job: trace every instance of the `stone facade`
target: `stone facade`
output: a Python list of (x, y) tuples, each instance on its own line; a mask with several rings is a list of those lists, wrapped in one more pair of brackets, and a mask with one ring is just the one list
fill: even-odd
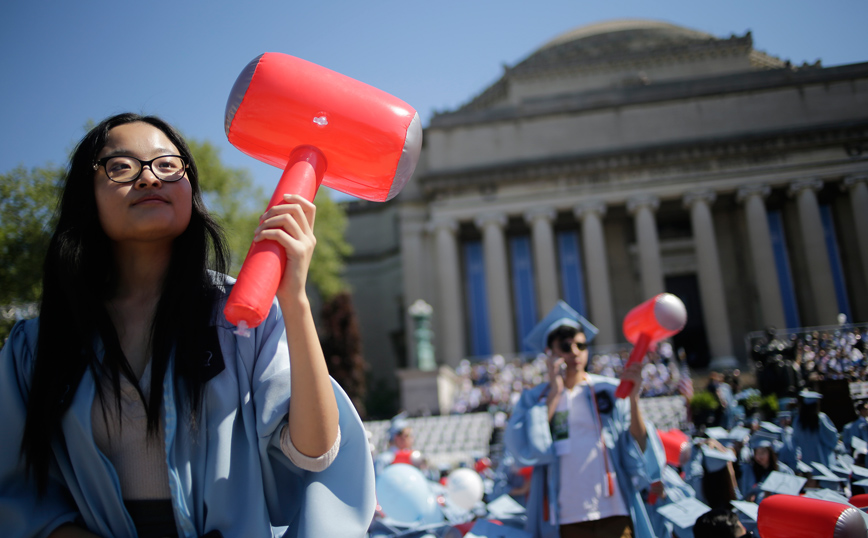
[(423, 157), (410, 185), (390, 204), (349, 203), (349, 240), (357, 251), (347, 270), (363, 332), (365, 355), (377, 377), (394, 380), (394, 369), (414, 365), (408, 306), (420, 298), (432, 305), (437, 361), (447, 366), (478, 353), (520, 354), (524, 330), (559, 298), (566, 298), (600, 328), (599, 345), (623, 342), (619, 322), (634, 305), (664, 290), (680, 296), (688, 307), (688, 328), (674, 343), (685, 348), (696, 366), (745, 360), (744, 334), (768, 327), (835, 325), (839, 311), (848, 313), (851, 321), (868, 321), (868, 63), (829, 67), (815, 65), (796, 67), (753, 49), (751, 34), (722, 38), (654, 21), (615, 21), (578, 29), (558, 37), (503, 74), (502, 78), (459, 109), (433, 117), (424, 134)]

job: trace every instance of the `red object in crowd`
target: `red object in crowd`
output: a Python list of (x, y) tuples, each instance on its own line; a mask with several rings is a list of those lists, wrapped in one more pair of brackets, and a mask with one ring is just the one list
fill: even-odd
[(664, 447), (667, 463), (678, 468), (681, 464), (680, 458), (685, 445), (689, 445), (689, 437), (682, 431), (675, 429), (671, 429), (667, 431), (657, 430), (660, 439)]
[[(264, 53), (249, 63), (238, 77), (227, 101), (224, 124), (228, 141), (247, 155), (285, 170), (267, 207), (284, 203), (284, 194), (297, 194), (312, 202), (321, 184), (366, 200), (385, 201), (397, 195), (412, 174), (419, 156), (422, 138), (421, 121), (415, 110), (404, 102), (378, 89), (312, 63), (282, 53)], [(227, 320), (237, 326), (240, 335), (262, 323), (270, 309), (286, 264), (285, 250), (276, 241), (260, 241), (251, 246), (224, 310)]]
[[(685, 327), (687, 317), (686, 309), (682, 301), (673, 294), (661, 293), (633, 308), (625, 317), (622, 328), (626, 338), (634, 347), (624, 368), (643, 360), (647, 351), (650, 346), (679, 332)], [(622, 380), (615, 393), (617, 398), (626, 398), (632, 390), (634, 385), (632, 381)]]
[[(462, 537), (466, 535), (472, 528), (477, 521), (473, 520), (471, 521), (455, 525), (452, 527), (459, 531)], [(496, 525), (503, 526), (503, 524), (501, 521), (494, 519), (486, 520)]]
[(864, 509), (868, 508), (868, 494), (858, 494), (853, 496), (849, 498), (849, 503), (857, 507), (857, 508)]
[(412, 465), (411, 459), (412, 455), (412, 450), (400, 450), (396, 452), (394, 459), (392, 463), (394, 464), (399, 463), (410, 464)]
[(829, 501), (800, 496), (778, 494), (763, 499), (759, 506), (757, 521), (759, 534), (764, 538), (843, 538), (854, 536), (865, 536), (865, 523), (859, 510), (847, 505)]
[(533, 466), (528, 466), (520, 469), (518, 474), (524, 478), (528, 480), (531, 478), (533, 471)]
[(482, 473), (487, 469), (491, 467), (491, 460), (487, 457), (482, 457), (475, 462), (474, 468), (477, 473)]

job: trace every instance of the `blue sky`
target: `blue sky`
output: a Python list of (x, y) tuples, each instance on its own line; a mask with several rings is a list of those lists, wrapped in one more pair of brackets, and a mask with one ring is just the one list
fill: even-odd
[(426, 126), (434, 110), (451, 110), (463, 104), (501, 76), (503, 64), (513, 66), (555, 36), (579, 26), (619, 18), (647, 18), (674, 23), (722, 37), (752, 31), (755, 48), (797, 64), (821, 59), (825, 66), (868, 61), (868, 0), (731, 0), (726, 2), (701, 0), (611, 0), (604, 2), (569, 0), (500, 0), (378, 1), (358, 2), (334, 0), (265, 2), (220, 0), (139, 2), (90, 0), (33, 1), (7, 1), (0, 18), (0, 101), (3, 105), (0, 147), (0, 174), (20, 164), (29, 167), (64, 163), (68, 151), (83, 134), (84, 123), (126, 110), (161, 115), (188, 136), (216, 143), (226, 164), (250, 169), (256, 181), (270, 193), (281, 172), (240, 153), (226, 141), (222, 125), (226, 98), (238, 73), (251, 59), (264, 52), (281, 52), (297, 56), (385, 90), (415, 107)]

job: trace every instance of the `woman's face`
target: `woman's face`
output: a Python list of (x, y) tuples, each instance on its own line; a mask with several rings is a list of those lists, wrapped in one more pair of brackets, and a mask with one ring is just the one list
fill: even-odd
[[(94, 190), (100, 224), (108, 237), (115, 243), (136, 243), (165, 242), (169, 243), (184, 232), (190, 222), (192, 209), (192, 187), (186, 174), (181, 180), (173, 182), (163, 182), (154, 175), (149, 166), (144, 167), (139, 177), (130, 183), (116, 183), (109, 179), (103, 166), (99, 166), (94, 175)], [(134, 122), (114, 127), (110, 130), (105, 145), (99, 153), (97, 159), (110, 156), (129, 156), (145, 161), (166, 155), (180, 155), (179, 150), (159, 128), (143, 122)]]
[(769, 449), (765, 447), (758, 447), (754, 449), (754, 459), (758, 465), (764, 468), (768, 467), (770, 462)]

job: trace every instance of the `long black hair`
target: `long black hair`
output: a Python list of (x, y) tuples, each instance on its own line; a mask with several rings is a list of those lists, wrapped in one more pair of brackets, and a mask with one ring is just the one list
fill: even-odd
[[(135, 122), (144, 122), (161, 130), (189, 162), (187, 173), (192, 189), (192, 211), (189, 226), (173, 243), (170, 263), (150, 328), (151, 380), (149, 395), (141, 394), (146, 405), (148, 430), (153, 435), (159, 431), (164, 377), (168, 368), (170, 354), (174, 351), (175, 390), (185, 393), (193, 425), (201, 407), (203, 383), (192, 358), (212, 325), (221, 284), (220, 277), (228, 267), (228, 250), (220, 226), (208, 213), (201, 194), (197, 169), (187, 144), (175, 129), (157, 117), (126, 113), (107, 118), (89, 131), (76, 147), (70, 161), (57, 211), (57, 223), (50, 241), (45, 261), (36, 353), (21, 450), (28, 471), (32, 472), (41, 491), (46, 488), (51, 460), (51, 441), (61, 437), (61, 419), (69, 407), (85, 372), (89, 369), (98, 378), (105, 375), (112, 384), (118, 409), (120, 405), (120, 376), (136, 379), (121, 349), (116, 331), (104, 304), (114, 293), (117, 282), (112, 245), (99, 223), (94, 190), (94, 163), (113, 127)], [(104, 359), (100, 360), (94, 348), (95, 338), (100, 338), (105, 349)], [(104, 406), (102, 383), (96, 382), (97, 391)]]
[(799, 409), (798, 421), (800, 426), (806, 430), (813, 431), (817, 431), (819, 428), (819, 422), (820, 406), (819, 402), (808, 403), (803, 399), (801, 399)]

